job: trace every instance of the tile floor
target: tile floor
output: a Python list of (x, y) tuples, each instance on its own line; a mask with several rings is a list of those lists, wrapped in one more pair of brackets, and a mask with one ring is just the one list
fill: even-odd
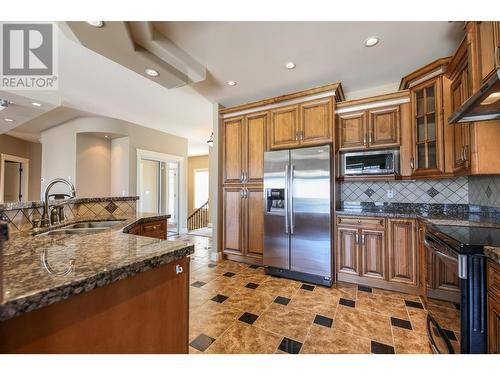
[[(263, 268), (230, 261), (211, 262), (209, 258), (211, 238), (184, 235), (177, 238), (188, 239), (196, 244), (191, 263), (190, 312), (190, 353), (204, 353), (217, 354), (242, 353), (313, 354), (318, 353), (333, 354), (337, 353), (354, 354), (431, 353), (425, 330), (426, 310), (418, 296), (411, 295), (344, 283), (337, 283), (331, 288), (310, 285), (302, 282), (265, 275)], [(458, 320), (459, 312), (453, 304), (440, 301), (430, 301), (427, 307), (445, 330), (456, 350), (459, 349), (459, 329)]]

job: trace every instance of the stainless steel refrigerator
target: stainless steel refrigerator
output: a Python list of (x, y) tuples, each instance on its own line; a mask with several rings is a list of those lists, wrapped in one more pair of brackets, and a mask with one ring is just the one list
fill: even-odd
[(331, 155), (330, 146), (315, 147), (265, 152), (264, 157), (264, 251), (263, 258), (267, 273), (328, 286), (332, 285), (332, 207), (333, 187), (331, 175)]

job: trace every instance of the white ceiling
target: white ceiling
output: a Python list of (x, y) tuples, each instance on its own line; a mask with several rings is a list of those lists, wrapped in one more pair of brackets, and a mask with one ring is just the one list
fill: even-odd
[[(464, 34), (463, 23), (433, 22), (155, 22), (153, 26), (178, 47), (207, 68), (207, 77), (205, 81), (174, 89), (168, 89), (86, 48), (59, 32), (59, 100), (60, 109), (54, 110), (55, 100), (48, 100), (40, 114), (47, 113), (39, 118), (19, 116), (18, 127), (8, 134), (36, 140), (41, 130), (86, 113), (116, 118), (187, 138), (189, 142), (189, 155), (207, 154), (208, 150), (206, 142), (211, 133), (213, 102), (229, 106), (341, 80), (348, 98), (378, 94), (396, 90), (401, 77), (437, 58), (453, 53)], [(377, 35), (382, 41), (371, 49), (363, 46), (364, 38)], [(298, 67), (292, 70), (285, 70), (284, 63), (294, 61)], [(226, 86), (227, 80), (235, 80), (239, 85), (232, 87)], [(44, 93), (31, 92), (38, 97)], [(13, 108), (2, 111), (3, 115)]]
[[(206, 65), (208, 73), (206, 81), (191, 85), (210, 100), (229, 106), (324, 84), (341, 81), (348, 98), (366, 94), (368, 89), (381, 86), (381, 91), (396, 90), (401, 77), (437, 58), (453, 53), (464, 34), (462, 22), (449, 23), (445, 22), (155, 22), (155, 27), (180, 48), (201, 63)], [(364, 47), (363, 40), (373, 35), (380, 37), (380, 44), (371, 48)], [(288, 60), (296, 63), (295, 70), (285, 70), (284, 65)], [(238, 81), (238, 85), (233, 87), (225, 85), (228, 80)]]

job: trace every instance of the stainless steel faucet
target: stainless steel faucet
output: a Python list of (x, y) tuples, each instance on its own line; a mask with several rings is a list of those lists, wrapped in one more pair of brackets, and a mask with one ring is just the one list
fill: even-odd
[(69, 181), (65, 179), (61, 178), (56, 178), (48, 183), (44, 190), (43, 214), (40, 223), (41, 227), (46, 227), (52, 224), (49, 207), (49, 193), (51, 188), (58, 183), (63, 183), (67, 185), (70, 191), (70, 197), (73, 198), (76, 196), (76, 191), (74, 185)]

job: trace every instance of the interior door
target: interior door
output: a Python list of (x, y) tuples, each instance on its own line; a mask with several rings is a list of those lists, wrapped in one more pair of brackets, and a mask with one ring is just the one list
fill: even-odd
[[(264, 153), (264, 203), (265, 207), (264, 216), (264, 246), (263, 263), (264, 265), (288, 270), (290, 266), (290, 253), (288, 227), (288, 200), (287, 173), (289, 162), (290, 150), (283, 150), (281, 151), (272, 151)], [(279, 192), (283, 192), (283, 196), (279, 199), (267, 198), (272, 190)]]
[(290, 155), (290, 236), (291, 270), (304, 273), (331, 278), (332, 274), (331, 263), (331, 190), (330, 167), (330, 146), (315, 147), (291, 150)]

